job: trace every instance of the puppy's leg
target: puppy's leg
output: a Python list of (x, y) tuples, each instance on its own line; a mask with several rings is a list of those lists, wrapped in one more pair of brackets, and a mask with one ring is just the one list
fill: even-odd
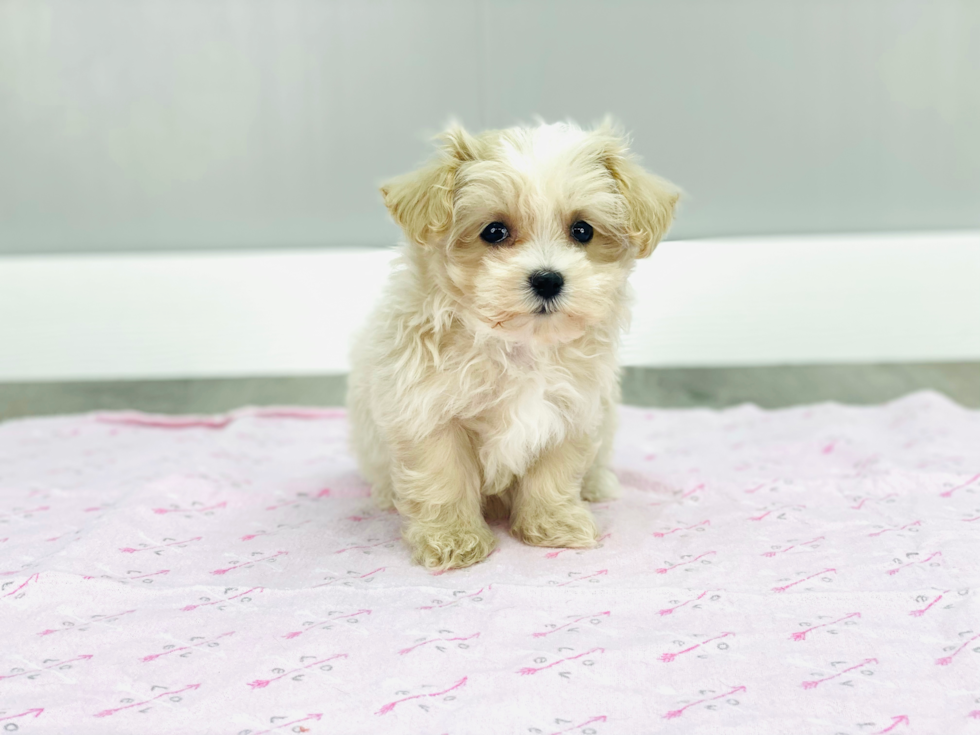
[(618, 497), (621, 490), (619, 480), (610, 468), (613, 451), (613, 443), (617, 427), (617, 402), (603, 400), (603, 420), (600, 430), (600, 445), (594, 461), (585, 476), (582, 486), (582, 499), (591, 502), (598, 502)]
[(483, 518), (480, 499), (481, 475), (469, 435), (461, 427), (451, 424), (437, 431), (420, 442), (404, 443), (399, 446), (393, 473), (395, 506), (405, 518), (404, 538), (411, 547), (414, 560), (428, 568), (437, 569), (466, 567), (484, 559), (496, 545), (496, 539)]
[(593, 461), (596, 449), (594, 442), (584, 434), (567, 438), (562, 442), (544, 451), (523, 477), (516, 491), (511, 512), (511, 532), (528, 545), (581, 548), (594, 546), (597, 535), (596, 525), (591, 513), (581, 501), (581, 484), (584, 473)]
[(371, 483), (371, 495), (376, 505), (383, 510), (388, 510), (394, 508), (389, 452), (387, 443), (379, 431), (372, 417), (368, 416), (364, 420), (361, 430), (354, 435), (358, 448), (357, 454), (362, 473)]
[(368, 398), (368, 385), (359, 372), (351, 375), (349, 381), (348, 394), (350, 441), (359, 465), (361, 472), (371, 485), (372, 498), (378, 507), (385, 510), (393, 508), (392, 485), (390, 467), (389, 448), (374, 419)]

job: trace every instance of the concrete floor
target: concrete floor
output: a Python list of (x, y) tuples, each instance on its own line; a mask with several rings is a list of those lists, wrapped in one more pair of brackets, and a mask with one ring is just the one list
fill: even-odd
[[(852, 404), (873, 404), (893, 399), (914, 391), (928, 389), (939, 391), (966, 407), (980, 408), (980, 363), (964, 363), (677, 369), (626, 368), (623, 377), (624, 402), (632, 405), (668, 407), (722, 407), (748, 402), (771, 408), (832, 400)], [(0, 420), (26, 416), (77, 413), (97, 410), (128, 409), (167, 413), (218, 413), (246, 405), (300, 405), (333, 406), (344, 404), (345, 376), (314, 376), (142, 381), (69, 382), (0, 384)]]

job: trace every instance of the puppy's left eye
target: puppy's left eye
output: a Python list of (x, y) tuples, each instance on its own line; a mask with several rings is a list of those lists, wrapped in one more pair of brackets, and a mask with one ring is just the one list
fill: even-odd
[(490, 244), (496, 244), (500, 243), (510, 235), (506, 225), (500, 222), (492, 222), (484, 228), (480, 234), (481, 239)]
[(582, 221), (577, 221), (572, 226), (570, 231), (572, 238), (581, 243), (588, 243), (593, 237), (593, 227), (586, 222)]

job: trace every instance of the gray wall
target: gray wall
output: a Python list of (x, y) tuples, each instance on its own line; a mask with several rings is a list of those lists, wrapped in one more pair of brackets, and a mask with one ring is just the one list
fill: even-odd
[(427, 155), (427, 137), (453, 114), (472, 128), (507, 125), (539, 115), (590, 122), (611, 111), (635, 133), (636, 148), (651, 166), (690, 192), (673, 236), (979, 227), (980, 223), (980, 2), (974, 0), (652, 0), (647, 2), (496, 0), (274, 0), (0, 0), (0, 253), (285, 246), (387, 245), (397, 238), (375, 190), (382, 178), (407, 170)]

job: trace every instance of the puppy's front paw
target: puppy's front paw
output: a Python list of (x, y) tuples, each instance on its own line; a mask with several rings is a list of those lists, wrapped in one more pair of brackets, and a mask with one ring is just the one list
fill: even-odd
[(581, 495), (582, 499), (591, 502), (598, 502), (619, 497), (622, 490), (618, 479), (614, 473), (606, 467), (592, 467), (584, 478)]
[(406, 529), (405, 538), (411, 547), (414, 561), (429, 569), (445, 570), (451, 568), (463, 568), (479, 562), (486, 558), (496, 545), (496, 538), (486, 525), (473, 527), (465, 526), (436, 527), (417, 523)]
[(511, 530), (514, 536), (529, 545), (566, 548), (589, 548), (594, 546), (598, 536), (595, 522), (590, 511), (582, 506), (569, 503), (553, 507), (541, 505), (531, 507), (522, 507), (516, 517), (512, 517)]

